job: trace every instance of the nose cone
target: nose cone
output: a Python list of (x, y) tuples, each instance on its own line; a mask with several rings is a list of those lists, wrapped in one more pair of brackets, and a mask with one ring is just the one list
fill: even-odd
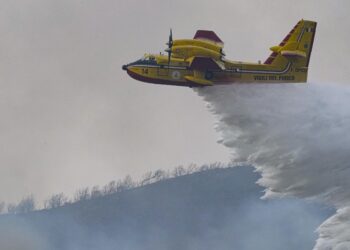
[(122, 68), (123, 70), (127, 70), (127, 65), (123, 65)]

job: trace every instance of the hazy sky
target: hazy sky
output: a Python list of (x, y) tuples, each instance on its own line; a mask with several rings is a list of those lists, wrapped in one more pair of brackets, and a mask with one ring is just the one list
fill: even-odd
[(147, 52), (158, 52), (165, 49), (169, 28), (173, 28), (174, 38), (191, 38), (198, 28), (214, 30), (225, 43), (225, 51), (228, 58), (251, 61), (264, 60), (269, 54), (268, 48), (279, 43), (300, 18), (316, 20), (318, 24), (308, 81), (319, 82), (348, 82), (349, 62), (349, 1), (324, 1), (316, 0), (304, 1), (258, 0), (254, 1), (232, 0), (209, 1), (121, 0), (47, 0), (13, 1), (0, 1), (0, 115), (0, 200), (17, 201), (32, 192), (40, 201), (51, 194), (63, 191), (68, 194), (83, 186), (102, 185), (111, 180), (130, 174), (136, 177), (149, 170), (161, 168), (170, 169), (180, 164), (201, 163), (230, 160), (228, 150), (215, 142), (218, 137), (213, 128), (215, 118), (206, 110), (206, 104), (191, 89), (147, 84), (130, 79), (121, 69), (121, 65), (137, 59)]

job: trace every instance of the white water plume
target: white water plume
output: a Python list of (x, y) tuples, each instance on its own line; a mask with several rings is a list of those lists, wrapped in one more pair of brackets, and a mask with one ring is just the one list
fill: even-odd
[(250, 163), (263, 175), (258, 183), (267, 189), (263, 198), (291, 196), (318, 200), (336, 207), (338, 212), (322, 224), (318, 230), (319, 238), (314, 249), (319, 250), (334, 249), (339, 250), (350, 249), (350, 87), (345, 85), (331, 84), (241, 84), (226, 86), (221, 86), (199, 89), (198, 93), (208, 102), (210, 109), (217, 117), (218, 121), (217, 128), (222, 137), (220, 142), (231, 149), (233, 161)]

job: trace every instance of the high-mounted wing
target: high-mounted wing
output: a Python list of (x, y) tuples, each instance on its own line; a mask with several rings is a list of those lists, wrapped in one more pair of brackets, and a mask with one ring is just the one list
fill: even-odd
[(220, 46), (223, 46), (224, 44), (222, 40), (218, 37), (214, 31), (204, 30), (198, 30), (195, 35), (194, 38), (196, 40), (202, 40), (211, 42), (216, 44)]
[(171, 58), (175, 58), (187, 60), (193, 57), (209, 57), (215, 60), (221, 60), (225, 55), (223, 51), (223, 43), (221, 39), (212, 31), (204, 30), (198, 30), (195, 35), (193, 39), (180, 39), (172, 40), (172, 33), (170, 33), (168, 47), (165, 51), (168, 53), (168, 65)]

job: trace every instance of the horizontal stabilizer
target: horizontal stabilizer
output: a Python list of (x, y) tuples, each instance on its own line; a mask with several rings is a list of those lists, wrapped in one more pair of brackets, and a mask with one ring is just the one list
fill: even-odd
[(293, 57), (293, 58), (297, 57), (306, 58), (306, 53), (304, 51), (296, 50), (290, 51), (286, 50), (282, 50), (284, 51), (281, 51), (281, 55), (287, 57)]
[(306, 53), (305, 51), (299, 50), (297, 49), (299, 44), (300, 43), (294, 42), (290, 42), (288, 43), (287, 43), (283, 46), (274, 46), (270, 48), (270, 50), (276, 53), (278, 53), (288, 58), (295, 58), (297, 57), (306, 58)]

